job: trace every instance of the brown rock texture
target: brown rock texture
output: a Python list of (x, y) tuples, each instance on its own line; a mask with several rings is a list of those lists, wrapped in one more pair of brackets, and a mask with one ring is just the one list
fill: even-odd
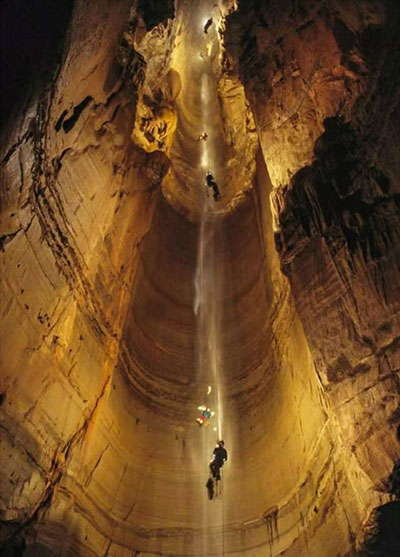
[[(396, 555), (399, 487), (400, 296), (399, 5), (391, 0), (262, 1), (80, 0), (61, 2), (56, 16), (51, 3), (43, 2), (41, 19), (32, 7), (25, 16), (41, 23), (28, 41), (23, 33), (5, 46), (44, 50), (38, 72), (9, 63), (5, 102), (8, 113), (1, 137), (1, 332), (0, 430), (1, 434), (0, 553), (5, 555), (76, 556), (284, 556)], [(218, 433), (224, 438), (229, 458), (223, 469), (223, 493), (212, 502), (206, 495), (207, 464)], [(210, 382), (217, 414), (210, 426), (199, 428), (195, 420)], [(220, 202), (206, 196), (205, 171), (212, 170), (221, 191)], [(18, 14), (7, 8), (11, 31)]]

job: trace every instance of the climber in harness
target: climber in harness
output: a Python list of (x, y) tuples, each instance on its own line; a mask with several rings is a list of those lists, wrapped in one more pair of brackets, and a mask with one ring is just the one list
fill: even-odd
[(228, 458), (227, 452), (224, 446), (224, 441), (220, 440), (214, 449), (213, 453), (213, 457), (209, 464), (212, 476), (217, 482), (221, 480), (220, 470), (224, 463)]
[(213, 196), (215, 201), (219, 201), (221, 199), (221, 195), (217, 184), (213, 175), (209, 170), (206, 175), (206, 186), (213, 189)]
[(206, 131), (205, 131), (200, 134), (199, 133), (198, 139), (199, 141), (204, 140), (202, 141), (206, 141), (208, 137), (208, 135)]
[(213, 21), (212, 17), (211, 19), (210, 17), (206, 22), (204, 26), (204, 33), (207, 34), (208, 32), (209, 27), (212, 25)]
[(206, 486), (208, 494), (208, 497), (211, 501), (214, 497), (214, 481), (212, 477), (209, 477), (207, 481)]

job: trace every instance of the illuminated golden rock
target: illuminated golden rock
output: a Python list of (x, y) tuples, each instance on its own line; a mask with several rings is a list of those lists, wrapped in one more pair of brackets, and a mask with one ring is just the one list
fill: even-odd
[[(56, 15), (31, 13), (28, 35), (43, 55), (36, 73), (13, 62), (6, 67), (25, 97), (13, 97), (2, 137), (1, 224), (1, 363), (0, 418), (1, 443), (0, 550), (45, 556), (209, 555), (258, 556), (273, 555), (327, 557), (355, 554), (365, 539), (363, 526), (371, 512), (372, 531), (398, 497), (399, 421), (399, 227), (398, 80), (398, 9), (395, 2), (374, 1), (282, 2), (201, 2), (196, 11), (192, 2), (148, 1), (76, 2), (72, 14), (62, 0), (57, 5), (57, 38), (45, 26)], [(205, 486), (213, 446), (204, 446), (202, 435), (213, 435), (213, 429), (197, 427), (198, 404), (217, 410), (212, 425), (220, 422), (229, 458), (223, 469), (223, 498), (208, 502)], [(200, 316), (210, 311), (219, 317), (206, 342), (218, 337), (218, 351), (201, 366), (217, 366), (221, 389), (199, 373)], [(209, 296), (206, 312), (199, 312), (199, 260), (204, 245), (203, 261)], [(206, 197), (205, 172), (212, 171), (222, 194), (221, 202)], [(221, 391), (223, 417), (210, 399)], [(377, 546), (383, 555), (392, 542), (378, 537)], [(212, 16), (214, 24), (205, 37), (203, 22)]]
[(132, 139), (138, 146), (142, 147), (145, 151), (150, 153), (156, 150), (164, 151), (168, 151), (172, 141), (173, 136), (177, 123), (177, 116), (173, 109), (167, 106), (151, 107), (142, 102), (138, 107), (136, 113), (136, 120), (132, 135)]

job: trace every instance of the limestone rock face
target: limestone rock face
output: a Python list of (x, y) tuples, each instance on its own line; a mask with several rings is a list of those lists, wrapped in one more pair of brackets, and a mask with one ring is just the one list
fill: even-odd
[[(396, 3), (354, 2), (300, 2), (293, 6), (282, 6), (277, 2), (259, 3), (250, 1), (228, 16), (227, 32), (225, 40), (230, 64), (236, 66), (239, 58), (239, 72), (246, 86), (247, 95), (252, 105), (265, 158), (269, 161), (269, 172), (274, 188), (286, 184), (296, 171), (308, 164), (313, 155), (314, 144), (323, 131), (323, 122), (326, 117), (337, 115), (347, 120), (352, 116), (354, 103), (362, 96), (369, 100), (381, 69), (379, 60), (391, 53), (395, 57), (395, 45), (389, 37), (383, 38), (387, 32), (394, 38), (395, 31), (393, 26), (397, 15)], [(391, 94), (391, 103), (396, 102)]]
[(226, 44), (228, 61), (240, 73), (253, 109), (266, 164), (274, 188), (271, 193), (276, 247), (280, 256), (282, 269), (289, 279), (296, 307), (312, 349), (316, 369), (342, 432), (342, 438), (377, 489), (390, 473), (398, 451), (394, 435), (398, 426), (399, 312), (399, 157), (395, 150), (398, 143), (398, 91), (399, 43), (394, 21), (398, 22), (399, 10), (395, 3), (331, 3), (322, 7), (317, 3), (305, 3), (285, 10), (273, 2), (264, 8), (252, 2), (229, 16)]
[[(396, 1), (210, 1), (78, 0), (73, 7), (65, 1), (56, 15), (43, 3), (43, 45), (58, 45), (43, 57), (44, 73), (26, 72), (25, 90), (15, 99), (1, 138), (1, 358), (0, 413), (1, 449), (0, 540), (2, 555), (123, 556), (133, 555), (332, 556), (391, 552), (397, 543), (391, 529), (398, 515), (400, 321), (399, 84), (399, 8)], [(223, 471), (223, 495), (208, 502), (205, 487), (214, 423), (224, 438), (229, 456)], [(218, 414), (203, 430), (195, 422), (198, 405), (204, 401), (210, 376)], [(213, 171), (222, 199), (214, 202), (205, 185), (205, 172)], [(10, 84), (22, 79), (17, 68)], [(21, 36), (21, 48), (32, 45)]]

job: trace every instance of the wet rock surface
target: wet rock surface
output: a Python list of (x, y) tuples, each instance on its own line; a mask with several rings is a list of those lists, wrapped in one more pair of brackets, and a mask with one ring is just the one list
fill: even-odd
[[(2, 136), (2, 163), (0, 244), (2, 301), (0, 413), (1, 450), (0, 543), (4, 555), (199, 555), (206, 536), (212, 554), (254, 555), (395, 555), (399, 514), (400, 270), (399, 54), (397, 1), (329, 2), (200, 2), (198, 14), (190, 1), (89, 1), (63, 4), (54, 21), (57, 48), (42, 59), (45, 72), (19, 103)], [(194, 419), (199, 397), (196, 363), (195, 283), (204, 174), (199, 137), (206, 125), (209, 145), (218, 145), (211, 160), (223, 198), (212, 214), (218, 275), (215, 296), (220, 311), (221, 339), (220, 369), (224, 395), (224, 437), (231, 455), (224, 471), (224, 520), (209, 507), (204, 508), (199, 429)], [(204, 529), (204, 511), (215, 520), (212, 528)], [(212, 16), (214, 20), (205, 35), (202, 21)], [(54, 40), (50, 36), (38, 42), (44, 50)]]

